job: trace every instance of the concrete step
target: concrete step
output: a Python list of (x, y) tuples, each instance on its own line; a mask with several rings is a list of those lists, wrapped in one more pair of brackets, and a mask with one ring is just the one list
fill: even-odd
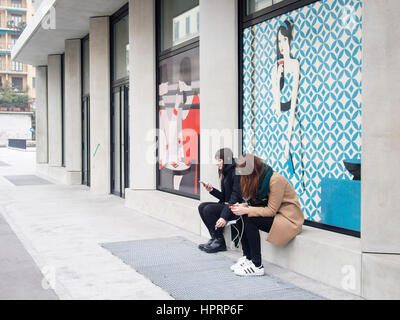
[(81, 171), (69, 171), (64, 167), (59, 167), (51, 166), (47, 164), (37, 164), (36, 169), (38, 174), (55, 182), (60, 182), (64, 184), (71, 185), (82, 185), (82, 175)]

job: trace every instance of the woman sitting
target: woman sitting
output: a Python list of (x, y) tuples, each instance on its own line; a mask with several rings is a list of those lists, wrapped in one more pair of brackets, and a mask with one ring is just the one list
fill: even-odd
[(209, 184), (202, 183), (206, 189), (210, 194), (219, 199), (219, 203), (213, 202), (205, 202), (200, 204), (198, 208), (201, 218), (209, 231), (211, 238), (207, 243), (198, 245), (200, 249), (208, 253), (213, 253), (226, 250), (226, 245), (223, 233), (223, 229), (226, 225), (227, 221), (237, 219), (228, 206), (242, 201), (240, 193), (240, 178), (235, 173), (235, 168), (236, 164), (231, 150), (227, 148), (219, 150), (215, 156), (217, 163), (218, 171), (221, 182), (221, 191), (214, 188)]
[(261, 257), (260, 236), (259, 229), (269, 233), (267, 239), (271, 243), (278, 246), (284, 246), (301, 232), (304, 221), (304, 216), (300, 206), (298, 196), (288, 180), (278, 173), (273, 171), (263, 160), (253, 155), (245, 154), (238, 159), (237, 164), (237, 168), (240, 175), (240, 182), (242, 197), (248, 202), (235, 204), (232, 208), (232, 212), (238, 216), (242, 216), (244, 227), (244, 233), (241, 242), (244, 256), (235, 264), (230, 268), (236, 275), (243, 276), (256, 276), (264, 274), (264, 269)]

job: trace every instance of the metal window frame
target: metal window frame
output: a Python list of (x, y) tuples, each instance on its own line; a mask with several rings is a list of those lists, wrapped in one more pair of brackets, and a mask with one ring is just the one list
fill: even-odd
[[(238, 60), (239, 72), (238, 79), (239, 83), (238, 98), (239, 114), (238, 118), (239, 138), (239, 150), (243, 150), (243, 30), (251, 26), (258, 24), (262, 22), (287, 13), (322, 0), (287, 0), (277, 3), (251, 14), (246, 14), (246, 0), (238, 0)], [(361, 237), (361, 232), (340, 227), (309, 220), (305, 220), (304, 225), (337, 233), (359, 238)]]
[[(160, 70), (159, 66), (162, 61), (190, 50), (200, 47), (200, 36), (195, 37), (175, 46), (172, 47), (165, 50), (161, 50), (161, 0), (155, 0), (156, 6), (156, 17), (155, 15), (156, 23), (155, 35), (156, 43), (156, 80), (156, 129), (159, 130), (159, 115), (158, 111), (159, 99), (159, 92)], [(200, 193), (196, 195), (190, 193), (164, 188), (160, 186), (160, 175), (158, 155), (158, 149), (159, 139), (157, 136), (156, 157), (156, 163), (155, 167), (156, 173), (156, 190), (189, 198), (197, 200), (200, 200)], [(198, 157), (200, 161), (200, 135), (198, 138)], [(198, 177), (200, 177), (201, 168), (199, 160), (198, 167)]]

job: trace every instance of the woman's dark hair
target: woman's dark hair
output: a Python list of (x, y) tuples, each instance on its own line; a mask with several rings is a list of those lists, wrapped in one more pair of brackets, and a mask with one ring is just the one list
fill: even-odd
[(222, 180), (224, 176), (223, 174), (226, 167), (232, 164), (233, 162), (233, 153), (231, 149), (227, 148), (224, 148), (220, 149), (216, 152), (215, 157), (216, 160), (223, 160), (223, 165), (222, 169), (219, 169), (218, 171), (220, 179)]
[[(284, 22), (279, 28), (277, 34), (277, 40), (276, 44), (277, 48), (277, 67), (279, 67), (279, 62), (283, 57), (284, 56), (280, 53), (279, 46), (279, 34), (280, 32), (283, 36), (288, 38), (289, 43), (289, 47), (290, 47), (293, 39), (293, 28), (294, 24), (293, 20), (289, 19)], [(284, 85), (284, 73), (282, 73), (280, 81), (280, 90), (282, 90)]]
[(260, 189), (259, 181), (262, 169), (265, 164), (264, 160), (258, 157), (251, 154), (242, 154), (237, 161), (236, 167), (240, 175), (240, 182), (241, 190), (243, 198), (255, 199), (258, 193), (259, 187)]

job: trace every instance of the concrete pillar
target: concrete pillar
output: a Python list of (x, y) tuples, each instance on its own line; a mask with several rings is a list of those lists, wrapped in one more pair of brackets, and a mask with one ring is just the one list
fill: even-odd
[(72, 40), (66, 40), (65, 45), (65, 127), (65, 141), (66, 155), (65, 155), (67, 175), (67, 179), (70, 184), (81, 184), (82, 180), (82, 146), (81, 137), (82, 133), (81, 108), (81, 39), (74, 39)]
[(400, 253), (400, 171), (398, 167), (400, 156), (400, 128), (399, 124), (400, 110), (400, 83), (397, 78), (400, 73), (400, 45), (400, 26), (392, 22), (397, 21), (400, 11), (400, 4), (398, 0), (388, 0), (383, 3), (373, 0), (363, 0), (363, 139), (362, 162), (362, 200), (361, 235), (363, 252), (388, 253)]
[(110, 193), (110, 95), (110, 34), (109, 17), (96, 17), (90, 19), (90, 97), (91, 101), (90, 118), (90, 142), (91, 148), (90, 152), (91, 162), (91, 190), (98, 194), (106, 194)]
[(47, 66), (36, 67), (36, 162), (39, 164), (48, 164), (48, 120), (47, 91)]
[[(200, 65), (201, 93), (200, 122), (201, 126), (200, 143), (201, 167), (200, 172), (202, 181), (206, 181), (219, 188), (219, 181), (216, 167), (213, 161), (215, 152), (222, 147), (231, 147), (236, 156), (238, 143), (235, 129), (238, 127), (238, 69), (237, 0), (220, 0), (216, 1), (200, 0)], [(215, 200), (205, 189), (201, 187), (201, 200)]]
[[(156, 125), (156, 88), (155, 41), (155, 0), (130, 0), (129, 4), (130, 10), (129, 18), (130, 42), (130, 113), (130, 187), (133, 189), (156, 189), (156, 167), (154, 162), (147, 161), (146, 155), (149, 153), (149, 146), (155, 142), (155, 133), (150, 132)], [(154, 160), (155, 156), (149, 158)]]
[(50, 55), (48, 58), (48, 141), (49, 161), (49, 165), (52, 166), (58, 167), (62, 166), (62, 98), (61, 59), (61, 55)]

